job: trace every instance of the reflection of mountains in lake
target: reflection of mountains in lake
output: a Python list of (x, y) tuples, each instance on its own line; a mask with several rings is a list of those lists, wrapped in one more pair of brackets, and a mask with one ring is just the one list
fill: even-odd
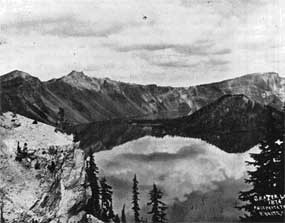
[(140, 120), (132, 119), (120, 119), (109, 121), (103, 121), (90, 124), (77, 126), (76, 131), (83, 147), (87, 149), (91, 148), (95, 151), (110, 149), (115, 146), (148, 135), (159, 137), (167, 135), (179, 136), (196, 138), (200, 138), (220, 148), (225, 151), (234, 153), (246, 151), (258, 143), (265, 135), (270, 127), (275, 128), (277, 132), (282, 130), (282, 113), (271, 107), (261, 105), (251, 100), (247, 97), (243, 95), (228, 95), (221, 98), (215, 102), (203, 108), (191, 115), (180, 118), (172, 119)]

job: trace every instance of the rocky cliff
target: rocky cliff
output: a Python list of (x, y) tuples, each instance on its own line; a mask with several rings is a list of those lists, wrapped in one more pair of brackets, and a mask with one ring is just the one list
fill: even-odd
[(86, 216), (86, 212), (84, 211), (86, 199), (88, 195), (85, 186), (85, 160), (83, 151), (78, 148), (78, 146), (68, 148), (71, 149), (65, 154), (63, 163), (57, 163), (58, 169), (54, 174), (54, 179), (48, 190), (34, 204), (27, 213), (20, 218), (25, 222), (27, 222), (32, 219), (35, 219), (43, 223), (54, 223), (85, 222)]
[[(31, 222), (33, 218), (40, 223), (55, 222), (57, 223), (80, 222), (85, 218), (84, 206), (88, 192), (85, 186), (85, 161), (84, 152), (80, 149), (78, 144), (72, 143), (73, 137), (59, 132), (55, 132), (55, 128), (39, 122), (35, 124), (32, 120), (22, 116), (8, 112), (0, 116), (0, 171), (0, 192), (1, 202), (5, 202), (3, 210), (5, 222)], [(22, 151), (24, 143), (27, 143), (27, 155), (21, 157), (21, 160), (15, 160), (18, 157), (17, 148), (18, 141)], [(93, 222), (100, 222), (96, 220), (93, 219)]]

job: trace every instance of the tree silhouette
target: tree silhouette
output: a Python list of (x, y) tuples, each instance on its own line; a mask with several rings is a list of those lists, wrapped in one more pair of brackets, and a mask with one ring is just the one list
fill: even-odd
[(112, 204), (112, 187), (109, 185), (108, 185), (105, 177), (104, 177), (100, 180), (101, 188), (101, 213), (102, 211), (101, 220), (102, 220), (107, 222), (114, 217), (113, 209)]
[(79, 136), (79, 134), (77, 130), (75, 133), (74, 131), (73, 138), (73, 142), (75, 143), (80, 141)]
[[(276, 196), (280, 195), (284, 196), (284, 143), (281, 135), (272, 128), (269, 128), (269, 133), (266, 138), (260, 144), (261, 153), (257, 154), (250, 154), (254, 161), (246, 163), (255, 167), (254, 171), (248, 171), (249, 178), (244, 181), (252, 186), (252, 189), (240, 192), (239, 199), (245, 202), (245, 204), (239, 207), (237, 207), (247, 212), (241, 219), (242, 221), (251, 222), (284, 222), (284, 208), (279, 209), (280, 206), (271, 204), (266, 197), (271, 195)], [(284, 205), (284, 199), (280, 199), (281, 205)], [(265, 211), (263, 207), (269, 208)]]
[(3, 198), (0, 202), (0, 222), (3, 223), (5, 222), (4, 215), (4, 201)]
[(6, 190), (5, 192), (4, 188), (0, 188), (0, 223), (4, 223), (5, 221), (4, 214), (4, 210), (5, 200), (9, 200), (11, 201), (6, 194)]
[(124, 203), (121, 213), (121, 221), (122, 223), (126, 223), (127, 221), (126, 220), (125, 209), (125, 205)]
[(148, 213), (152, 215), (152, 223), (165, 223), (167, 222), (166, 213), (167, 207), (165, 203), (161, 201), (163, 193), (162, 193), (160, 189), (159, 190), (155, 184), (153, 184), (153, 188), (150, 192), (149, 194), (150, 196), (150, 202), (147, 203), (148, 206), (151, 206), (151, 211), (149, 212)]
[(91, 214), (96, 217), (99, 217), (101, 213), (100, 202), (100, 187), (99, 183), (98, 174), (99, 173), (98, 168), (96, 165), (93, 154), (94, 153), (90, 152), (88, 159), (86, 163), (86, 177), (91, 189), (91, 198), (88, 200), (87, 205), (87, 212)]
[(114, 223), (120, 223), (121, 222), (118, 214), (116, 214), (113, 219)]
[(132, 208), (134, 212), (134, 221), (135, 223), (139, 223), (140, 221), (140, 217), (139, 210), (140, 212), (139, 202), (138, 204), (139, 200), (139, 196), (138, 198), (139, 193), (138, 188), (138, 182), (136, 176), (137, 175), (134, 175), (133, 182), (133, 186), (132, 191), (133, 195), (132, 200), (133, 207)]

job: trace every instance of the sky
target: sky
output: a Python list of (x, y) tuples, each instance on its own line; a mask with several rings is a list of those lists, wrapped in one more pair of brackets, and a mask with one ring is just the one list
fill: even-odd
[(117, 1), (111, 0), (0, 0), (0, 74), (4, 74), (16, 69), (24, 71), (45, 80), (63, 76), (74, 70), (83, 72), (88, 75), (100, 78), (105, 77), (126, 82), (178, 86), (188, 86), (222, 80), (250, 73), (275, 71), (284, 77), (285, 63), (285, 0), (279, 0), (123, 0)]

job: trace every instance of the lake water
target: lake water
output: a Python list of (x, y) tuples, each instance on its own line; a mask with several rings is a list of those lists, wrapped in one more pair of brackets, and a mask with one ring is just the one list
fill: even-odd
[[(144, 207), (149, 197), (148, 193), (154, 182), (164, 191), (164, 199), (170, 207), (169, 210), (169, 215), (175, 215), (177, 211), (172, 208), (173, 203), (178, 204), (188, 205), (190, 199), (191, 203), (199, 210), (194, 213), (190, 216), (193, 221), (193, 215), (198, 216), (200, 211), (204, 216), (207, 210), (211, 220), (211, 216), (219, 215), (227, 219), (237, 219), (239, 213), (234, 207), (238, 202), (238, 192), (247, 186), (242, 182), (246, 176), (246, 172), (249, 168), (244, 162), (250, 159), (249, 153), (258, 152), (258, 148), (256, 147), (245, 153), (233, 154), (227, 153), (212, 145), (198, 139), (165, 136), (164, 138), (146, 137), (115, 147), (111, 150), (96, 153), (95, 159), (100, 171), (100, 175), (104, 175), (113, 187), (114, 191), (114, 208), (119, 214), (123, 204), (130, 208), (132, 184), (132, 179), (135, 173), (139, 181), (140, 191), (140, 206)], [(218, 206), (222, 208), (217, 211), (214, 207), (209, 211), (212, 206)]]

